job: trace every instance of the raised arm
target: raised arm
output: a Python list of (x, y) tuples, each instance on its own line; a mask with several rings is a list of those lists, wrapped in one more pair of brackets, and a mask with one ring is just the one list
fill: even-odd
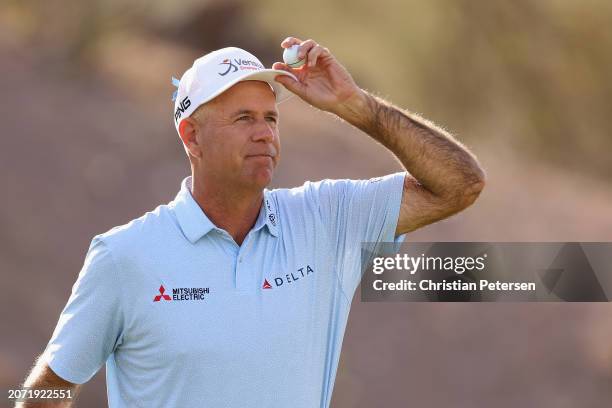
[(33, 400), (16, 403), (15, 408), (67, 408), (72, 407), (77, 393), (80, 389), (80, 385), (75, 384), (64, 380), (60, 377), (56, 375), (42, 357), (39, 357), (22, 386), (34, 389), (51, 389), (70, 390), (71, 394), (71, 399), (53, 400)]
[(410, 174), (406, 175), (402, 200), (396, 235), (406, 233), (454, 214), (466, 208), (474, 202), (484, 187), (486, 175), (471, 152), (448, 133), (416, 115), (401, 109), (359, 88), (349, 73), (336, 59), (328, 49), (311, 40), (302, 41), (294, 37), (289, 37), (280, 44), (286, 48), (300, 43), (298, 57), (307, 59), (306, 65), (296, 69), (279, 62), (273, 64), (273, 68), (289, 71), (297, 77), (298, 82), (286, 76), (279, 76), (275, 79), (310, 104), (320, 109), (333, 113), (362, 130), (394, 153)]
[(409, 232), (452, 215), (471, 205), (479, 195), (485, 185), (485, 174), (472, 153), (449, 134), (428, 121), (395, 106), (360, 89), (349, 99), (334, 109), (334, 113), (359, 128), (393, 152), (410, 174), (405, 175), (404, 189), (396, 235)]

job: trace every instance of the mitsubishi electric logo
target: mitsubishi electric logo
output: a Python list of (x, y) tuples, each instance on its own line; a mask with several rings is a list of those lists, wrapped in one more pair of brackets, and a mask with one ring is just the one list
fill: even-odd
[(275, 287), (280, 287), (284, 285), (289, 285), (295, 283), (301, 279), (305, 278), (314, 273), (314, 269), (309, 266), (311, 265), (306, 265), (306, 267), (303, 267), (296, 270), (296, 272), (292, 272), (283, 276), (275, 277), (272, 281), (275, 286), (271, 285), (267, 278), (265, 278), (261, 289), (272, 289)]
[(162, 300), (167, 301), (184, 301), (205, 300), (210, 293), (210, 289), (208, 287), (204, 288), (172, 288), (172, 297), (166, 294), (166, 290), (162, 284), (159, 289), (159, 294), (153, 298), (153, 302), (158, 302)]
[(236, 58), (233, 59), (225, 59), (218, 65), (226, 66), (225, 72), (221, 72), (217, 73), (221, 76), (225, 76), (229, 73), (233, 73), (239, 70), (260, 70), (266, 68), (256, 61)]
[(156, 302), (160, 301), (162, 299), (169, 301), (171, 301), (171, 297), (165, 294), (165, 289), (163, 285), (161, 285), (159, 289), (159, 295), (157, 295), (155, 296), (153, 301)]

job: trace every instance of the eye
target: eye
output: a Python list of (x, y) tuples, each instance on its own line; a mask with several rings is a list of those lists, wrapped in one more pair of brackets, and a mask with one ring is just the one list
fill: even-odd
[(237, 121), (248, 120), (250, 119), (250, 116), (246, 115), (244, 115), (239, 117), (238, 116)]
[(270, 116), (265, 119), (272, 121), (273, 123), (277, 123), (277, 118), (272, 116)]

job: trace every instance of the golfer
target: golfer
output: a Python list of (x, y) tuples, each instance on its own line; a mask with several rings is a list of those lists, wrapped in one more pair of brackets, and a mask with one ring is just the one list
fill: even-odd
[[(176, 84), (173, 120), (190, 162), (192, 175), (183, 180), (176, 198), (135, 220), (93, 238), (80, 273), (50, 341), (23, 385), (31, 387), (77, 389), (106, 364), (108, 399), (110, 407), (282, 407), (302, 408), (329, 407), (351, 301), (361, 278), (360, 251), (362, 242), (395, 242), (409, 232), (459, 212), (473, 203), (483, 188), (486, 178), (474, 155), (442, 129), (361, 89), (328, 49), (314, 41), (289, 37), (280, 44), (284, 48), (299, 44), (299, 57), (307, 62), (296, 70), (279, 61), (267, 70), (254, 55), (235, 47), (217, 50), (197, 59)], [(368, 180), (325, 180), (290, 189), (267, 190), (281, 156), (278, 104), (293, 94), (316, 108), (337, 115), (389, 149), (408, 171)], [(75, 399), (60, 401), (66, 407)]]

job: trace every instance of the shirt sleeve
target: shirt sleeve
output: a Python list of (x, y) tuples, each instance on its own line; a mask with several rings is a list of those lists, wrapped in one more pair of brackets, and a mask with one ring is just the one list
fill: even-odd
[[(350, 302), (362, 276), (361, 256), (362, 242), (377, 244), (385, 242), (400, 244), (404, 238), (404, 234), (395, 238), (395, 231), (397, 226), (402, 198), (405, 172), (400, 172), (386, 176), (365, 180), (326, 180), (311, 184), (312, 191), (316, 199), (322, 223), (327, 229), (335, 251), (337, 270), (342, 289)], [(369, 244), (368, 248), (378, 248)]]
[(121, 285), (118, 281), (118, 272), (109, 249), (101, 238), (95, 237), (92, 241), (86, 256), (84, 264), (72, 289), (72, 293), (61, 315), (45, 351), (46, 361), (55, 373), (67, 381), (78, 384), (86, 383), (101, 367), (109, 356), (121, 342), (123, 322), (120, 304)]

